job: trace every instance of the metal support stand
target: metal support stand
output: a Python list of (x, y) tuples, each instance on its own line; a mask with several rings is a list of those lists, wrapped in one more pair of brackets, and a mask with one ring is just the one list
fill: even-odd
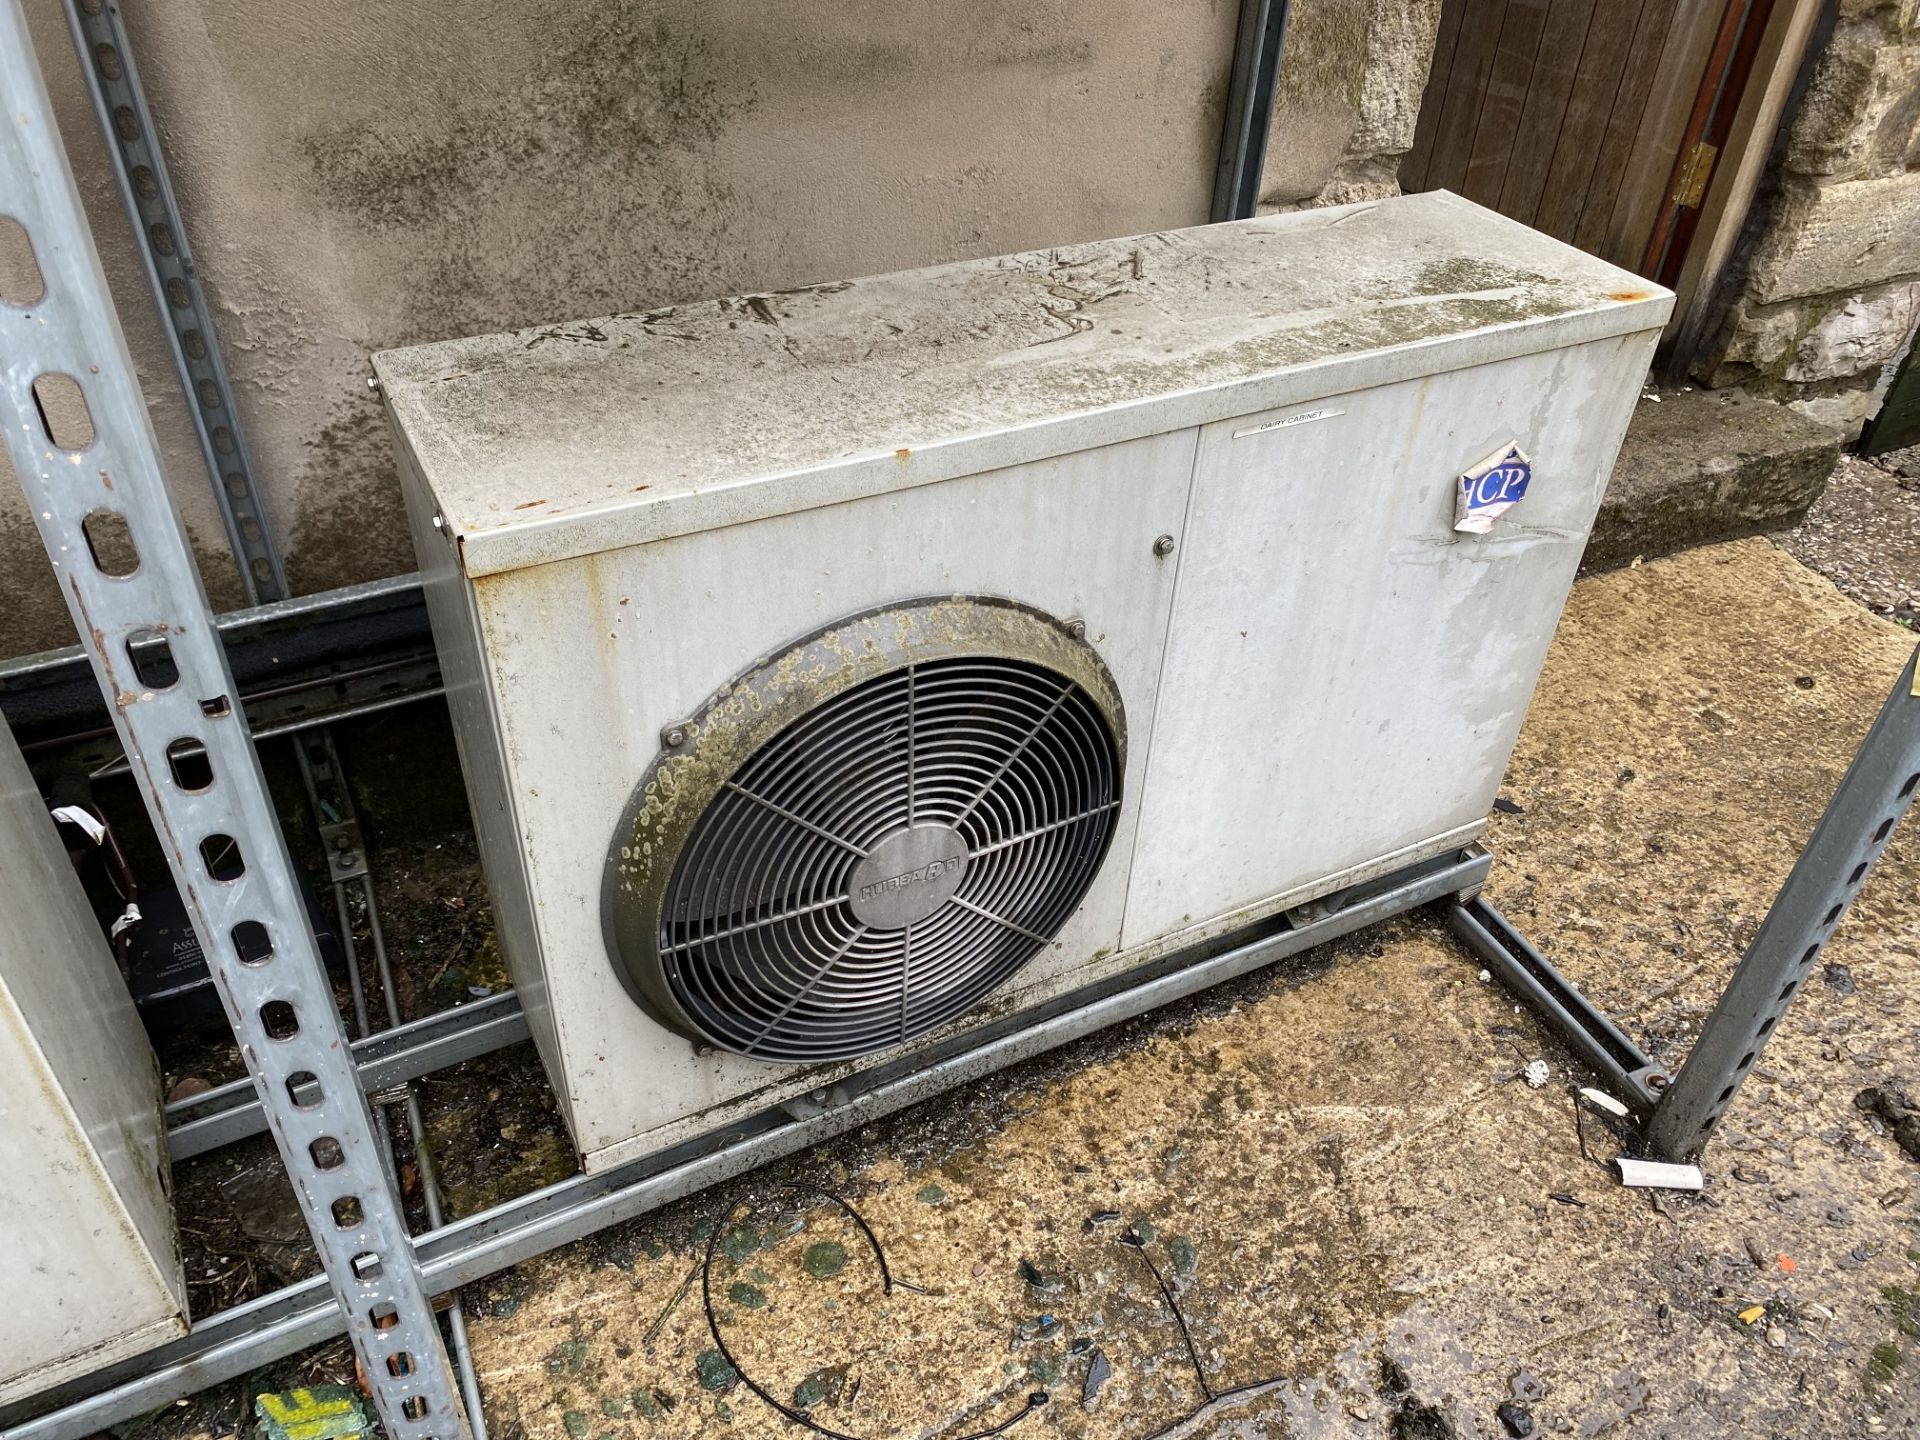
[[(372, 1120), (350, 1059), (291, 864), (181, 524), (166, 490), (150, 425), (58, 135), (19, 0), (0, 6), (0, 91), (7, 109), (0, 144), (0, 203), (21, 226), (37, 260), (39, 294), (9, 295), (0, 304), (7, 443), (75, 622), (192, 919), (344, 1319), (391, 1440), (466, 1434), (447, 1358), (397, 1197), (383, 1180)], [(89, 415), (91, 439), (58, 444), (41, 398), (60, 375), (78, 391)], [(170, 667), (137, 667), (129, 642), (162, 639)], [(173, 757), (200, 750), (212, 771), (187, 778)]]
[[(429, 1232), (413, 1242), (426, 1288), (438, 1295), (1054, 1046), (1419, 905), (1436, 904), (1465, 944), (1521, 999), (1531, 1003), (1621, 1098), (1658, 1125), (1686, 1119), (1689, 1094), (1709, 1095), (1716, 1115), (1751, 1062), (1724, 1070), (1712, 1059), (1743, 1039), (1733, 998), (1748, 985), (1784, 1005), (1786, 984), (1775, 985), (1761, 946), (1784, 943), (1789, 898), (1820, 874), (1837, 883), (1836, 900), (1851, 899), (1920, 785), (1920, 704), (1910, 664), (1839, 791), (1769, 920), (1679, 1080), (1669, 1084), (1665, 1072), (1477, 894), (1490, 864), (1484, 850), (1443, 858), (1302, 907), (1276, 932), (1207, 958), (1169, 956), (1096, 991), (1066, 996), (1043, 1010), (968, 1032), (936, 1050), (880, 1067), (846, 1104), (800, 1120), (777, 1109), (666, 1153), (603, 1173), (578, 1176)], [(322, 1341), (341, 1329), (341, 1314), (318, 1277), (208, 1317), (185, 1339), (112, 1366), (46, 1396), (32, 1418), (0, 1417), (5, 1440), (76, 1440), (181, 1395)], [(515, 996), (504, 995), (372, 1037), (354, 1047), (364, 1085), (429, 1072), (526, 1036)], [(258, 1107), (234, 1086), (171, 1107), (171, 1139), (177, 1153), (197, 1153), (261, 1128)], [(1830, 902), (1820, 914), (1822, 939), (1840, 918)], [(1752, 1027), (1761, 1040), (1776, 1027), (1763, 1020)], [(1787, 947), (1801, 973), (1811, 960)]]
[(1683, 1160), (1698, 1155), (1765, 1046), (1920, 789), (1920, 650), (1915, 651), (1866, 737), (1675, 1080), (1662, 1097), (1645, 1131), (1650, 1150), (1664, 1159)]

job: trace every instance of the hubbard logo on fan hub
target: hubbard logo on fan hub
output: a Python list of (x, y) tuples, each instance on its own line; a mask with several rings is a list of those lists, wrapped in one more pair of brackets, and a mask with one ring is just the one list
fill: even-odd
[(963, 866), (966, 856), (962, 851), (941, 859), (936, 859), (910, 870), (861, 886), (858, 892), (861, 899), (871, 900), (887, 893), (907, 889), (937, 880), (951, 869)]
[(938, 823), (921, 823), (895, 831), (876, 844), (852, 870), (845, 893), (846, 901), (860, 923), (879, 929), (900, 929), (935, 912), (955, 894), (965, 878), (970, 852), (965, 839), (952, 827)]

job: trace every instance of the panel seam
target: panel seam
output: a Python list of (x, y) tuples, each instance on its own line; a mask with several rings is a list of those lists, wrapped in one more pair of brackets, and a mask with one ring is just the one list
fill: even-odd
[[(1186, 542), (1192, 528), (1194, 506), (1209, 424), (1192, 427), (1193, 442), (1179, 532), (1173, 553), (1174, 570), (1161, 641), (1160, 662), (1156, 670), (1152, 705), (1145, 737), (1145, 756), (1142, 763), (1140, 793), (1135, 805), (1135, 818), (1121, 898), (1118, 932), (1114, 938), (1115, 948), (1125, 948), (1134, 881), (1140, 856), (1143, 827), (1146, 816), (1145, 802), (1150, 786), (1160, 706), (1165, 690), (1172, 635), (1186, 559)], [(1212, 425), (1232, 423), (1222, 420)]]

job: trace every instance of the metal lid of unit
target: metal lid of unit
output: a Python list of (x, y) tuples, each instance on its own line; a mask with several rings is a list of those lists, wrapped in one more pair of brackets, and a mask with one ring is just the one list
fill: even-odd
[(1435, 193), (1040, 251), (771, 294), (739, 296), (390, 352), (374, 357), (388, 406), (471, 576), (495, 573), (889, 491), (1528, 353), (1661, 327), (1671, 310), (1671, 292), (1454, 195)]

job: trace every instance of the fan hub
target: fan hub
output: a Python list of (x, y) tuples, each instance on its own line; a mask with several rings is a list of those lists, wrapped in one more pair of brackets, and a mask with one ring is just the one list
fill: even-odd
[(848, 903), (859, 922), (878, 929), (900, 929), (932, 914), (950, 899), (962, 883), (969, 857), (968, 846), (957, 830), (943, 824), (918, 824), (897, 830), (880, 840), (855, 867), (849, 880)]

